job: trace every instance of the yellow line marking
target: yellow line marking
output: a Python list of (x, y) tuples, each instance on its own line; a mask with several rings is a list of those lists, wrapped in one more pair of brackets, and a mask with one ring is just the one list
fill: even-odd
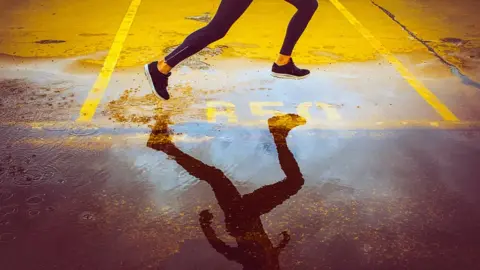
[(341, 120), (341, 117), (337, 109), (333, 105), (321, 102), (316, 102), (316, 106), (324, 110), (327, 115), (327, 119), (328, 119), (331, 121), (337, 121)]
[[(136, 132), (132, 134), (113, 134), (95, 135), (87, 137), (70, 136), (66, 137), (29, 138), (22, 138), (12, 143), (13, 150), (16, 145), (26, 144), (38, 146), (43, 145), (58, 145), (58, 147), (91, 150), (101, 150), (109, 148), (111, 144), (120, 141), (125, 142), (127, 139), (131, 144), (135, 144), (145, 146), (146, 139), (150, 137), (150, 131), (145, 132)], [(383, 137), (394, 136), (396, 130), (388, 130), (378, 128), (360, 129), (345, 128), (343, 129), (331, 129), (315, 130), (303, 129), (298, 132), (319, 138), (342, 138), (365, 137), (372, 137), (379, 138)], [(209, 141), (213, 139), (219, 139), (228, 138), (228, 134), (226, 137), (221, 136), (214, 136), (200, 135), (196, 136), (182, 135), (173, 135), (172, 141), (178, 143), (199, 143)], [(238, 139), (245, 140), (259, 139), (265, 135), (259, 133), (255, 134), (248, 134)], [(465, 132), (464, 135), (474, 136), (473, 139), (480, 135), (480, 131), (472, 130), (461, 130), (458, 132)]]
[[(327, 130), (344, 129), (357, 129), (366, 130), (370, 129), (374, 130), (391, 129), (427, 128), (438, 130), (461, 129), (480, 129), (480, 121), (430, 121), (426, 120), (422, 121), (408, 120), (402, 121), (373, 121), (369, 122), (355, 121), (323, 121), (316, 123), (309, 122), (301, 129), (313, 129), (315, 128)], [(121, 125), (89, 125), (85, 126), (72, 122), (3, 122), (0, 126), (21, 126), (34, 129), (56, 130), (84, 129), (89, 130), (97, 130), (102, 128), (106, 130), (115, 128), (118, 133), (128, 133), (131, 129), (133, 134), (137, 129), (146, 129), (147, 125), (141, 126), (137, 128), (127, 128)], [(211, 122), (203, 120), (194, 120), (174, 123), (174, 125), (179, 125), (193, 123), (211, 125), (220, 124), (231, 127), (252, 128), (252, 127), (265, 128), (267, 124), (267, 119), (254, 121), (244, 121), (232, 123), (226, 120), (215, 122)]]
[(125, 41), (140, 4), (141, 4), (141, 0), (132, 0), (125, 16), (117, 32), (101, 71), (100, 72), (81, 109), (78, 117), (77, 122), (87, 122), (91, 121), (110, 81), (113, 71), (117, 63)]
[[(87, 138), (88, 141), (83, 138), (76, 136), (63, 137), (59, 140), (57, 137), (43, 138), (34, 138), (20, 139), (14, 142), (13, 148), (19, 144), (28, 144), (37, 146), (42, 145), (48, 145), (59, 144), (61, 141), (61, 146), (63, 147), (80, 148), (93, 150), (102, 148), (104, 149), (110, 147), (106, 143), (111, 143), (117, 140), (126, 140), (133, 141), (137, 140), (144, 145), (150, 136), (150, 133), (137, 133), (131, 136), (115, 135), (95, 135)], [(197, 136), (179, 135), (175, 135), (171, 138), (173, 142), (194, 143), (199, 143), (211, 140), (215, 138), (211, 136)]]
[(329, 0), (355, 28), (372, 46), (376, 50), (391, 64), (392, 64), (401, 75), (416, 91), (428, 104), (430, 104), (443, 119), (447, 121), (459, 121), (459, 119), (449, 110), (447, 106), (442, 103), (428, 88), (417, 79), (414, 76), (380, 41), (376, 39), (368, 29), (364, 26), (337, 0)]
[[(233, 103), (221, 101), (208, 101), (207, 104), (207, 108), (206, 112), (208, 121), (211, 122), (216, 122), (216, 117), (219, 115), (225, 116), (228, 118), (228, 122), (230, 123), (234, 123), (238, 122), (238, 119), (235, 113), (235, 106)], [(223, 111), (219, 111), (217, 110), (217, 106), (222, 106), (226, 109)]]
[[(328, 130), (379, 130), (396, 129), (400, 130), (422, 128), (436, 130), (474, 129), (480, 129), (480, 121), (414, 121), (406, 120), (404, 121), (380, 121), (372, 122), (350, 121), (323, 121), (314, 123), (308, 122), (305, 126), (301, 126), (303, 130), (315, 129)], [(226, 121), (222, 121), (211, 123), (209, 124), (221, 124), (226, 127), (255, 128), (267, 128), (267, 119), (262, 119), (264, 120), (245, 121), (234, 123), (226, 123)], [(175, 124), (181, 125), (185, 123), (180, 122)], [(200, 121), (195, 123), (203, 123)]]
[(326, 115), (326, 121), (339, 121), (342, 119), (338, 111), (335, 107), (334, 105), (329, 104), (321, 102), (311, 103), (313, 102), (306, 102), (299, 104), (297, 107), (297, 114), (303, 117), (309, 122), (313, 120), (309, 111), (311, 107), (315, 104), (316, 106), (324, 111)]
[(283, 107), (285, 103), (281, 102), (271, 102), (268, 101), (264, 102), (249, 102), (251, 114), (255, 116), (269, 116), (280, 115), (283, 113), (282, 112), (272, 109), (267, 109), (264, 107)]

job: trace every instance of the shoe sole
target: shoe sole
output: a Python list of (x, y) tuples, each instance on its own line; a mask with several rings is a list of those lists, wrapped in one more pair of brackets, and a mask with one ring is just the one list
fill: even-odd
[(165, 98), (161, 97), (155, 90), (154, 84), (149, 72), (148, 64), (147, 63), (144, 67), (144, 71), (145, 75), (146, 76), (148, 81), (151, 88), (152, 93), (157, 97), (163, 100), (165, 100)]
[(274, 77), (285, 79), (289, 79), (300, 80), (308, 77), (309, 75), (310, 77), (310, 73), (306, 75), (302, 76), (296, 76), (287, 74), (283, 74), (279, 73), (271, 72), (271, 75)]

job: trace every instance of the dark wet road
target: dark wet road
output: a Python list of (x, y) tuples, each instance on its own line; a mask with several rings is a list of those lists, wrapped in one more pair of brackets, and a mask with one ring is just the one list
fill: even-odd
[[(229, 246), (236, 246), (233, 235), (248, 228), (262, 233), (249, 235), (260, 242), (267, 241), (273, 248), (284, 242), (281, 232), (287, 231), (289, 240), (278, 257), (281, 269), (426, 269), (476, 269), (480, 262), (478, 258), (480, 213), (478, 209), (480, 142), (478, 130), (386, 130), (383, 136), (373, 136), (366, 131), (344, 138), (332, 131), (317, 131), (316, 137), (294, 129), (286, 140), (297, 161), (306, 182), (282, 186), (277, 183), (283, 178), (273, 138), (263, 131), (253, 155), (232, 167), (230, 157), (252, 142), (238, 139), (228, 142), (220, 136), (203, 143), (180, 142), (177, 150), (156, 151), (144, 145), (139, 155), (154, 164), (139, 166), (140, 161), (127, 158), (127, 150), (95, 138), (102, 134), (72, 137), (62, 132), (10, 127), (2, 127), (2, 138), (23, 138), (23, 143), (2, 145), (0, 238), (3, 269), (174, 269), (241, 269), (240, 264), (226, 259), (225, 251), (208, 242), (213, 234)], [(217, 188), (198, 179), (222, 176), (220, 170), (206, 171), (185, 157), (182, 162), (181, 151), (207, 164), (220, 167), (228, 175)], [(219, 196), (231, 201), (229, 188), (241, 194), (258, 193), (253, 204), (227, 207), (217, 202)], [(225, 210), (243, 213), (261, 212), (265, 202), (271, 205), (260, 220), (241, 215), (224, 216)], [(202, 227), (198, 216), (206, 208), (214, 215), (209, 228)], [(29, 138), (52, 138), (40, 144), (27, 143)], [(226, 161), (212, 161), (209, 153), (214, 153)], [(266, 184), (280, 185), (272, 191), (265, 189)], [(255, 166), (261, 159), (264, 167)]]

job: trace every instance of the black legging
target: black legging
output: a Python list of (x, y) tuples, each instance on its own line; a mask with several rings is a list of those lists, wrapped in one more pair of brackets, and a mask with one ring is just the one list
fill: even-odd
[[(214, 42), (224, 37), (232, 26), (244, 13), (254, 0), (221, 0), (220, 6), (211, 22), (206, 26), (194, 32), (187, 37), (181, 45), (165, 57), (165, 61), (169, 66), (174, 67), (187, 58), (195, 54)], [(296, 7), (297, 11), (292, 18), (288, 26), (283, 45), (279, 53), (285, 55), (291, 55), (295, 45), (306, 28), (318, 6), (317, 0), (284, 0)]]

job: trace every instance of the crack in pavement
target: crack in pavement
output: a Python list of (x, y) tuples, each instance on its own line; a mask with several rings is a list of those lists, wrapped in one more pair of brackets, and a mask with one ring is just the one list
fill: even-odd
[(453, 64), (449, 62), (440, 55), (424, 40), (419, 37), (406, 27), (406, 26), (396, 19), (395, 15), (389, 11), (385, 8), (375, 2), (375, 1), (371, 0), (371, 3), (381, 10), (396, 23), (404, 30), (413, 38), (421, 43), (435, 56), (443, 63), (449, 67), (452, 74), (461, 79), (462, 83), (466, 85), (472, 86), (480, 90), (480, 83), (475, 81), (464, 74), (460, 70), (460, 69)]

